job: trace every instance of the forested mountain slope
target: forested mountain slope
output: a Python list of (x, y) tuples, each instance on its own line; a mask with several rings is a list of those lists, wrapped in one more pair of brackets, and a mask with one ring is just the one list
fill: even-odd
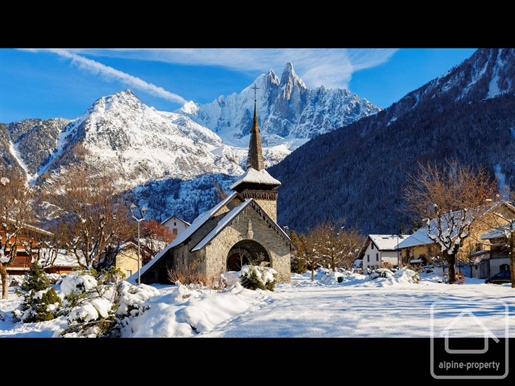
[(301, 232), (322, 222), (340, 218), (346, 219), (346, 226), (356, 226), (364, 233), (395, 233), (408, 230), (413, 223), (403, 212), (403, 192), (408, 174), (416, 172), (418, 163), (430, 161), (443, 162), (449, 158), (454, 158), (465, 164), (482, 165), (498, 177), (499, 183), (514, 188), (515, 133), (515, 49), (480, 49), (470, 58), (441, 77), (410, 93), (389, 108), (345, 127), (315, 138), (293, 152), (280, 163), (271, 167), (268, 172), (283, 183), (279, 188), (278, 223)]

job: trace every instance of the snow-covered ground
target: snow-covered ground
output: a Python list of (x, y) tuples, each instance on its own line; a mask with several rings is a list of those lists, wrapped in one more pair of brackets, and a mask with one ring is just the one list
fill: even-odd
[[(235, 279), (224, 290), (194, 289), (181, 285), (133, 285), (125, 282), (124, 304), (139, 303), (147, 310), (128, 321), (122, 337), (190, 337), (194, 338), (225, 337), (271, 337), (275, 338), (298, 337), (438, 337), (451, 326), (455, 336), (480, 337), (486, 327), (496, 337), (515, 337), (515, 327), (509, 324), (515, 319), (515, 291), (510, 284), (497, 285), (485, 284), (483, 279), (466, 278), (465, 283), (452, 285), (442, 283), (441, 272), (421, 273), (418, 282), (412, 270), (402, 269), (394, 273), (387, 271), (379, 277), (354, 273), (333, 273), (319, 269), (313, 282), (309, 271), (301, 275), (293, 273), (291, 282), (276, 284), (274, 291), (244, 289)], [(68, 324), (64, 316), (47, 322), (22, 323), (15, 320), (10, 312), (18, 307), (21, 299), (10, 286), (9, 299), (0, 301), (0, 337), (19, 338), (32, 337), (57, 337)], [(55, 285), (58, 293), (62, 298), (65, 287)]]

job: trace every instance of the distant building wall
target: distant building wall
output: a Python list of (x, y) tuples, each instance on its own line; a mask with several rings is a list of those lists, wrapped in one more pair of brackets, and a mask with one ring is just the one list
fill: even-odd
[(176, 216), (173, 216), (163, 222), (162, 225), (163, 225), (170, 229), (171, 231), (174, 235), (178, 235), (182, 233), (189, 225), (188, 223), (181, 219)]

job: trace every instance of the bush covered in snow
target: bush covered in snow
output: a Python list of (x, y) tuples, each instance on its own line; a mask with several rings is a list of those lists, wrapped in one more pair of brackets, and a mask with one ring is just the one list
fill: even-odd
[(244, 265), (240, 271), (240, 275), (241, 285), (245, 288), (251, 289), (253, 290), (257, 289), (268, 290), (273, 291), (275, 287), (277, 280), (277, 272), (272, 268), (264, 266), (248, 265)]
[(383, 278), (394, 279), (400, 282), (419, 283), (420, 281), (419, 271), (416, 271), (406, 267), (404, 267), (395, 271), (395, 272), (387, 268), (379, 268), (375, 270), (371, 270), (369, 273), (369, 278), (372, 279)]
[(155, 295), (159, 293), (157, 289), (144, 285), (136, 286), (124, 281), (119, 280), (120, 278), (116, 273), (104, 271), (95, 275), (95, 271), (74, 271), (64, 277), (61, 283), (61, 290), (63, 298), (63, 313), (67, 316), (68, 327), (61, 333), (61, 337), (119, 337), (123, 328), (127, 325), (129, 320), (143, 313), (148, 307), (145, 302), (150, 294)]

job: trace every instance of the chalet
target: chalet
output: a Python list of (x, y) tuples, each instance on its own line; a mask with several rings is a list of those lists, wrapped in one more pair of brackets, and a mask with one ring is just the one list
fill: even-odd
[[(38, 238), (52, 236), (52, 233), (40, 228), (30, 225), (25, 224), (23, 234), (19, 236), (18, 240), (16, 244), (17, 252), (16, 256), (6, 268), (7, 274), (10, 275), (22, 275), (29, 270), (32, 263), (38, 256), (39, 254)], [(7, 248), (4, 252), (10, 253), (10, 248), (8, 244), (6, 247), (6, 236), (4, 230), (0, 228), (0, 237), (1, 245)]]
[[(277, 223), (277, 187), (281, 184), (265, 170), (261, 144), (260, 132), (257, 117), (256, 101), (254, 101), (254, 110), (253, 123), (251, 128), (247, 170), (231, 187), (232, 193), (211, 209), (201, 214), (168, 245), (147, 264), (143, 266), (140, 273), (141, 283), (170, 283), (169, 270), (177, 270), (183, 267), (195, 267), (196, 271), (204, 275), (210, 284), (218, 281), (221, 274), (227, 271), (239, 271), (244, 264), (257, 261), (274, 269), (278, 274), (278, 281), (291, 281), (290, 254), (294, 247), (289, 237)], [(136, 283), (138, 275), (134, 274), (127, 281)]]
[(360, 268), (365, 272), (369, 269), (384, 268), (394, 268), (398, 266), (400, 258), (399, 251), (395, 246), (402, 240), (409, 236), (408, 235), (384, 234), (369, 234), (357, 258), (363, 261)]
[(139, 260), (139, 266), (140, 268), (144, 265), (146, 261), (150, 261), (150, 257), (152, 254), (151, 250), (144, 243), (140, 243), (139, 252), (137, 243), (130, 241), (121, 245), (119, 253), (116, 256), (114, 265), (118, 268), (124, 273), (126, 278), (138, 272), (138, 258)]
[(399, 241), (395, 246), (399, 253), (399, 259), (400, 257), (399, 265), (404, 266), (415, 263), (432, 261), (439, 253), (437, 246), (427, 235), (427, 228), (425, 227), (420, 228), (412, 234)]
[[(515, 219), (515, 207), (511, 204), (505, 201), (500, 201), (492, 204), (473, 224), (470, 231), (470, 235), (464, 240), (457, 256), (457, 261), (462, 261), (471, 265), (470, 277), (481, 278), (485, 278), (496, 272), (497, 265), (503, 264), (499, 260), (491, 259), (492, 255), (491, 246), (487, 238), (495, 238), (491, 232), (500, 227)], [(438, 246), (427, 234), (428, 227), (422, 227), (395, 246), (400, 250), (402, 266), (410, 263), (410, 262), (423, 260), (430, 262), (437, 258), (440, 254), (440, 250)], [(494, 267), (490, 265), (495, 262)]]
[(161, 225), (165, 226), (171, 230), (172, 234), (176, 236), (182, 233), (185, 229), (191, 225), (191, 224), (184, 220), (180, 218), (176, 215), (172, 215), (161, 223)]
[(508, 236), (512, 231), (508, 225), (507, 227), (493, 230), (482, 235), (481, 240), (487, 240), (490, 245), (490, 250), (488, 254), (480, 259), (473, 260), (473, 264), (481, 271), (481, 278), (484, 278), (492, 276), (502, 271), (509, 270), (510, 268), (510, 261), (508, 243)]

